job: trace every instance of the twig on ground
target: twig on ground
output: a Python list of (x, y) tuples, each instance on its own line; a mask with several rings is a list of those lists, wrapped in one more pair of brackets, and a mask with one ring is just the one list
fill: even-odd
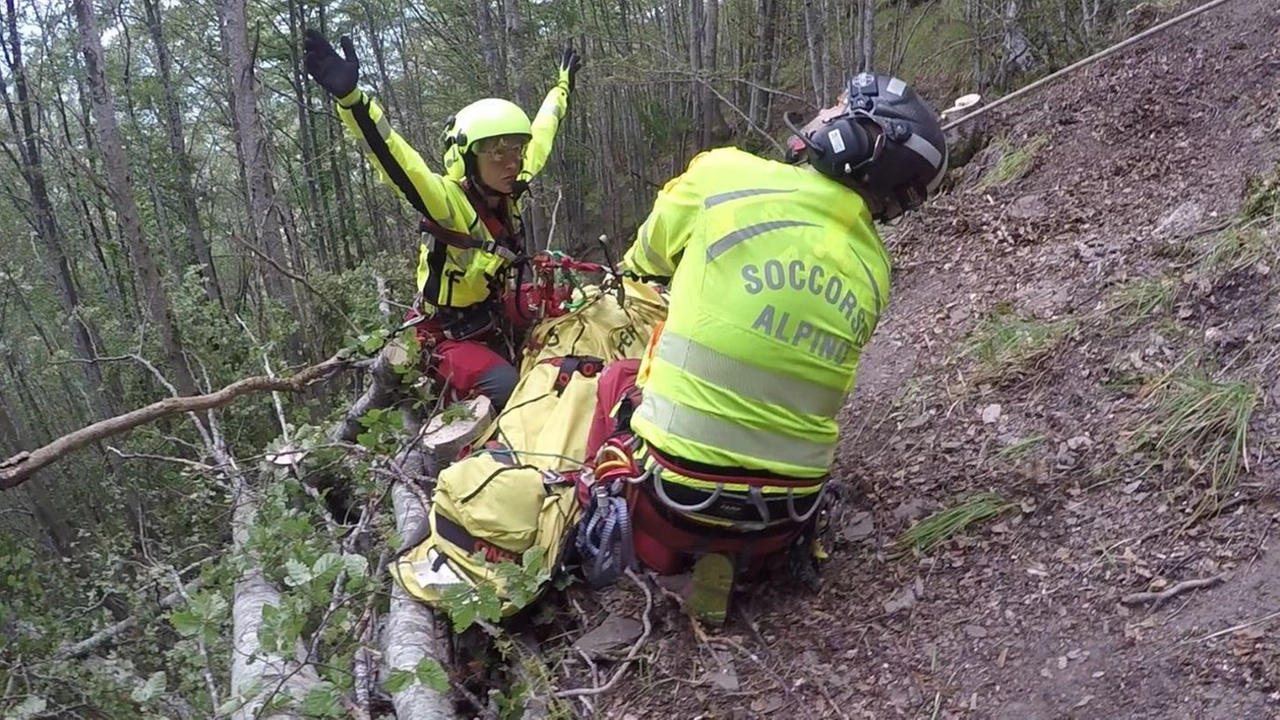
[(1209, 634), (1196, 639), (1183, 641), (1183, 643), (1198, 643), (1207, 641), (1218, 637), (1236, 632), (1280, 617), (1280, 611), (1276, 611), (1255, 620), (1240, 624), (1218, 631)]
[(818, 681), (813, 683), (818, 689), (822, 695), (842, 720), (849, 720), (849, 717), (831, 695), (827, 687), (826, 681)]
[(634, 661), (652, 632), (652, 626), (650, 615), (653, 605), (653, 595), (649, 588), (648, 584), (629, 569), (625, 574), (643, 590), (646, 598), (646, 605), (642, 616), (643, 624), (643, 631), (640, 638), (634, 643), (618, 669), (605, 685), (588, 688), (580, 688), (555, 692), (554, 697), (560, 698), (589, 696), (601, 694), (609, 691), (618, 683)]
[(1162, 591), (1156, 592), (1140, 592), (1128, 594), (1119, 599), (1121, 603), (1127, 605), (1138, 604), (1154, 601), (1157, 605), (1170, 598), (1187, 591), (1211, 586), (1223, 581), (1227, 577), (1223, 574), (1211, 577), (1185, 581), (1177, 583)]
[(484, 702), (461, 682), (450, 680), (451, 687), (459, 693), (464, 699), (475, 707), (479, 717), (483, 720), (496, 720), (497, 716), (490, 704)]

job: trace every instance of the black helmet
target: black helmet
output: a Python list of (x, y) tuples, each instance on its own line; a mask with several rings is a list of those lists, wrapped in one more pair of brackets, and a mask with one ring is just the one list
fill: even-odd
[(824, 120), (808, 133), (796, 126), (797, 113), (787, 113), (783, 119), (795, 135), (787, 157), (789, 162), (806, 161), (820, 172), (852, 188), (865, 199), (876, 221), (891, 220), (923, 203), (939, 185), (948, 167), (948, 151), (938, 116), (931, 107), (899, 78), (863, 72), (848, 81), (842, 113)]

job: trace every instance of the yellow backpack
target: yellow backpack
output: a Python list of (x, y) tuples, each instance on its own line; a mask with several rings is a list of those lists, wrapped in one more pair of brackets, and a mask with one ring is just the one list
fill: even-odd
[(440, 471), (428, 514), (429, 536), (402, 554), (389, 566), (393, 576), (408, 593), (432, 606), (449, 611), (459, 626), (459, 618), (476, 617), (497, 620), (511, 616), (541, 594), (572, 544), (581, 509), (576, 493), (575, 478), (586, 459), (586, 443), (594, 412), (600, 371), (612, 360), (641, 357), (653, 328), (666, 316), (666, 298), (649, 285), (625, 279), (625, 303), (620, 307), (615, 296), (593, 285), (579, 291), (579, 306), (565, 315), (544, 320), (533, 329), (521, 367), (521, 376), (505, 408), (474, 444), (472, 453)]

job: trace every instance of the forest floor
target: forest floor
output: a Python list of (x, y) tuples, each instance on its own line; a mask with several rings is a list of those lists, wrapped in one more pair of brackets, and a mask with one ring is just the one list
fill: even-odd
[[(957, 187), (886, 235), (896, 263), (892, 306), (862, 360), (858, 389), (848, 408), (837, 476), (860, 492), (836, 528), (846, 541), (833, 549), (817, 594), (779, 582), (745, 594), (726, 625), (700, 638), (683, 615), (659, 597), (654, 634), (623, 684), (576, 707), (582, 717), (639, 718), (1220, 718), (1280, 718), (1280, 560), (1271, 531), (1280, 514), (1279, 414), (1280, 310), (1276, 303), (1280, 240), (1275, 221), (1280, 189), (1258, 190), (1249, 178), (1275, 176), (1280, 129), (1280, 7), (1274, 0), (1235, 0), (1128, 51), (1112, 56), (994, 115), (994, 143), (968, 165)], [(895, 553), (895, 540), (912, 522), (983, 492), (997, 493), (1011, 508), (927, 551)], [(644, 597), (620, 589), (580, 609), (600, 620), (610, 613), (638, 618)], [(1121, 602), (1122, 596), (1212, 577), (1216, 584), (1179, 593), (1160, 603)], [(1195, 517), (1192, 510), (1214, 482), (1226, 507)], [(1247, 428), (1246, 466), (1233, 476), (1231, 451)]]

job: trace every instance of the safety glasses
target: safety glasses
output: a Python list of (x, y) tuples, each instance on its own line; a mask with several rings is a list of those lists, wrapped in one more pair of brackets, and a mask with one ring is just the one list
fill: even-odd
[(508, 164), (520, 161), (523, 157), (526, 142), (511, 138), (498, 137), (500, 138), (487, 138), (477, 142), (475, 146), (475, 151), (478, 156), (484, 157), (498, 164)]

